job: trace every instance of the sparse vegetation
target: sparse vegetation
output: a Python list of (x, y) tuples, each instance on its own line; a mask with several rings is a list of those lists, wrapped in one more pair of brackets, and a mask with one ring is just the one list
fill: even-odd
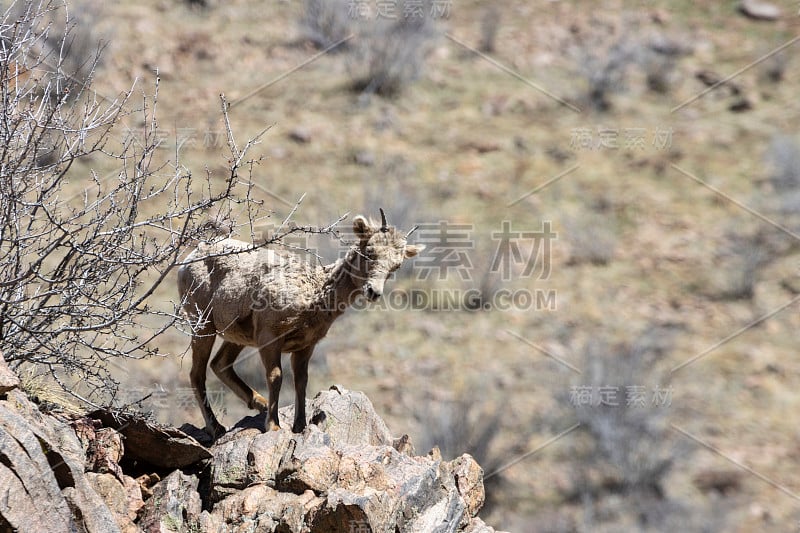
[(378, 94), (384, 96), (396, 96), (409, 84), (419, 78), (432, 41), (436, 34), (433, 21), (427, 16), (401, 16), (394, 20), (377, 20), (369, 26), (365, 26), (359, 34), (352, 53), (347, 59), (347, 66), (352, 82), (352, 88), (362, 94)]
[(347, 38), (352, 36), (358, 22), (358, 14), (355, 10), (355, 3), (344, 0), (303, 0), (303, 13), (300, 23), (302, 34), (317, 47), (334, 52), (348, 48)]
[(626, 30), (621, 30), (620, 36), (610, 37), (603, 33), (604, 28), (611, 32), (618, 31), (611, 25), (600, 24), (596, 32), (582, 37), (582, 42), (577, 46), (576, 51), (579, 72), (587, 84), (585, 96), (586, 102), (595, 110), (599, 112), (607, 112), (612, 108), (611, 95), (625, 90), (628, 73), (636, 63), (639, 43), (634, 39), (633, 35)]
[(478, 48), (481, 52), (488, 53), (492, 53), (496, 51), (496, 41), (501, 21), (501, 13), (499, 9), (495, 4), (485, 9), (481, 21), (481, 40)]
[(595, 265), (606, 265), (613, 260), (617, 244), (617, 239), (613, 220), (609, 220), (610, 214), (605, 215), (590, 213), (578, 218), (568, 218), (564, 223), (564, 229), (562, 233), (562, 239), (568, 243), (570, 251), (568, 262), (572, 265), (590, 264)]
[(482, 467), (486, 476), (485, 480), (486, 502), (483, 509), (488, 513), (498, 504), (499, 492), (504, 483), (503, 473), (498, 471), (511, 458), (525, 452), (527, 437), (522, 431), (513, 443), (500, 442), (496, 439), (504, 425), (510, 422), (507, 410), (480, 402), (472, 390), (455, 393), (451, 399), (427, 402), (425, 408), (418, 410), (420, 427), (424, 429), (418, 440), (418, 453), (424, 453), (437, 446), (444, 460), (452, 460), (464, 453), (471, 454)]
[[(251, 1), (233, 2), (208, 13), (188, 9), (185, 2), (146, 1), (104, 3), (90, 32), (92, 53), (101, 37), (112, 38), (91, 81), (102, 105), (139, 80), (122, 122), (111, 130), (113, 154), (129, 128), (132, 146), (142, 150), (142, 104), (152, 104), (156, 68), (160, 74), (158, 146), (153, 153), (163, 179), (175, 172), (175, 154), (193, 174), (194, 193), (222, 191), (229, 176), (225, 133), (217, 96), (224, 91), (235, 103), (228, 112), (237, 130), (249, 135), (274, 122), (275, 126), (253, 149), (252, 198), (274, 214), (257, 223), (276, 228), (304, 192), (303, 217), (322, 224), (346, 212), (359, 213), (368, 196), (385, 209), (392, 223), (408, 216), (408, 225), (440, 220), (472, 226), (475, 241), (498, 230), (502, 220), (513, 220), (514, 228), (534, 229), (544, 218), (558, 231), (549, 280), (486, 278), (485, 290), (554, 288), (555, 309), (466, 312), (463, 306), (347, 312), (339, 333), (324, 340), (327, 371), (310, 373), (309, 396), (336, 383), (365, 392), (392, 429), (412, 435), (420, 451), (415, 414), (429, 406), (418, 399), (456, 383), (488, 382), (475, 393), (511, 412), (516, 423), (502, 424), (491, 442), (499, 451), (525, 437), (527, 453), (578, 421), (571, 409), (556, 421), (544, 419), (564, 406), (558, 398), (574, 381), (571, 372), (538, 349), (508, 334), (513, 332), (587, 373), (580, 358), (591, 337), (604, 338), (608, 357), (627, 353), (634, 332), (651, 322), (685, 323), (655, 374), (708, 352), (672, 377), (674, 397), (669, 419), (730, 457), (791, 490), (800, 470), (793, 459), (800, 406), (800, 380), (794, 366), (800, 320), (793, 298), (800, 294), (797, 240), (766, 220), (798, 233), (795, 94), (799, 83), (791, 68), (798, 44), (786, 49), (786, 66), (765, 61), (713, 87), (793, 37), (790, 14), (776, 21), (752, 21), (725, 4), (620, 2), (593, 10), (576, 1), (496, 3), (502, 22), (492, 56), (507, 72), (449, 39), (430, 39), (421, 82), (405, 84), (393, 98), (364, 100), (350, 89), (369, 65), (356, 66), (356, 47), (374, 22), (391, 26), (394, 20), (372, 17), (352, 20), (354, 37), (336, 54), (322, 55), (299, 23), (306, 12), (303, 2), (279, 2), (269, 9)], [(604, 488), (591, 500), (573, 485), (582, 466), (606, 463), (586, 425), (504, 471), (488, 521), (508, 530), (643, 530), (638, 513), (691, 520), (683, 525), (652, 519), (664, 529), (713, 531), (724, 526), (703, 512), (713, 506), (731, 527), (752, 531), (787, 530), (800, 519), (792, 498), (704, 447), (676, 459), (658, 483), (666, 498), (639, 502)], [(168, 357), (139, 360), (115, 359), (109, 370), (133, 398), (166, 384), (157, 416), (176, 425), (200, 422), (193, 402), (170, 402), (177, 390), (191, 399), (185, 333), (171, 329), (152, 344)], [(98, 198), (91, 170), (114, 187), (122, 161), (97, 153), (76, 159), (65, 172), (58, 198)], [(395, 284), (398, 293), (448, 291), (477, 285), (494, 244), (483, 241), (469, 248), (470, 282), (451, 271), (446, 281), (418, 281), (413, 270)], [(487, 3), (452, 2), (450, 18), (435, 25), (471, 48), (480, 48)], [(174, 283), (157, 286), (147, 304), (163, 313), (173, 313)], [(742, 471), (739, 488), (728, 488), (725, 479), (695, 481), (702, 472)], [(226, 394), (226, 427), (252, 413)], [(58, 163), (65, 145), (53, 152), (43, 141), (36, 151), (40, 168)], [(225, 232), (249, 241), (237, 203)], [(618, 148), (600, 146), (599, 131), (618, 131)], [(166, 203), (140, 203), (139, 216), (154, 217)], [(591, 142), (580, 146), (569, 143), (575, 130), (590, 131)], [(656, 130), (672, 132), (669, 146), (657, 147), (653, 141)], [(641, 145), (625, 146), (625, 131), (642, 130)], [(608, 425), (647, 421), (608, 414)], [(575, 260), (572, 240), (587, 243), (576, 251), (597, 250)], [(735, 114), (727, 109), (739, 97), (749, 102)], [(581, 108), (578, 114), (539, 89)], [(396, 157), (404, 171), (396, 174), (387, 161)], [(191, 47), (200, 42), (211, 54), (196, 55)], [(8, 261), (5, 238), (0, 246), (0, 262)], [(677, 171), (672, 164), (697, 176), (698, 182)], [(148, 328), (170, 318), (155, 315)], [(338, 255), (339, 243), (331, 239), (330, 253)], [(573, 164), (579, 168), (551, 182)], [(629, 44), (610, 54), (617, 41)], [(612, 247), (598, 245), (609, 235)]]

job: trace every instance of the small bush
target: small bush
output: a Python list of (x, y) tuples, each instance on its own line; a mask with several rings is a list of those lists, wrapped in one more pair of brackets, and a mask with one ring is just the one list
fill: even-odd
[(486, 53), (493, 53), (496, 49), (496, 39), (501, 19), (500, 11), (494, 4), (484, 10), (481, 22), (481, 37), (479, 47), (479, 51)]
[[(344, 0), (303, 0), (303, 12), (300, 23), (303, 36), (313, 43), (318, 49), (328, 49), (332, 47), (331, 51), (339, 51), (347, 48), (347, 43), (341, 43), (354, 32), (356, 20), (355, 13), (351, 13), (351, 2)], [(342, 44), (334, 47), (338, 42)]]
[(502, 442), (496, 437), (503, 435), (501, 426), (508, 417), (508, 411), (502, 408), (476, 402), (474, 391), (470, 392), (465, 391), (453, 396), (451, 401), (427, 401), (424, 408), (416, 410), (418, 419), (424, 431), (417, 440), (417, 451), (423, 453), (437, 446), (445, 460), (451, 460), (465, 453), (472, 455), (483, 469), (486, 475), (485, 482), (486, 500), (482, 512), (489, 514), (497, 501), (498, 493), (504, 483), (503, 475), (497, 471), (512, 458), (526, 452), (527, 436), (515, 431), (512, 442)]
[[(688, 461), (693, 445), (670, 429), (669, 416), (673, 410), (671, 399), (665, 393), (655, 402), (654, 390), (668, 391), (670, 387), (665, 359), (671, 348), (676, 331), (674, 327), (652, 326), (632, 341), (614, 345), (601, 338), (595, 338), (587, 344), (584, 352), (583, 373), (576, 385), (591, 387), (592, 404), (576, 403), (570, 398), (571, 407), (581, 425), (570, 442), (573, 448), (570, 452), (573, 474), (571, 489), (565, 496), (568, 501), (580, 505), (583, 511), (583, 524), (589, 530), (638, 530), (643, 531), (686, 530), (687, 524), (708, 523), (713, 515), (698, 506), (670, 497), (665, 486), (668, 475), (679, 463)], [(611, 401), (607, 395), (603, 404), (603, 387), (620, 392)]]
[(333, 51), (347, 51), (346, 67), (350, 77), (352, 90), (367, 95), (396, 96), (405, 87), (420, 76), (432, 39), (436, 33), (432, 19), (433, 13), (431, 0), (412, 3), (405, 0), (390, 3), (388, 12), (372, 12), (367, 5), (366, 12), (361, 12), (360, 6), (344, 0), (304, 0), (303, 11), (300, 21), (301, 33), (318, 48)]
[(577, 63), (577, 73), (586, 81), (586, 92), (584, 98), (591, 108), (600, 112), (606, 112), (612, 109), (612, 95), (624, 92), (627, 88), (629, 79), (634, 72), (642, 74), (647, 90), (662, 94), (668, 93), (679, 78), (678, 63), (681, 58), (692, 53), (692, 47), (675, 38), (663, 34), (645, 35), (640, 23), (633, 21), (624, 23), (619, 28), (612, 24), (597, 23), (593, 30), (584, 35), (579, 35), (573, 54)]
[(596, 34), (586, 38), (576, 50), (579, 73), (587, 83), (585, 99), (594, 110), (601, 112), (609, 111), (612, 106), (610, 95), (622, 91), (626, 85), (626, 81), (629, 70), (637, 61), (637, 44), (630, 35), (621, 35), (608, 46), (600, 35)]
[(800, 147), (792, 137), (784, 135), (775, 135), (771, 141), (767, 150), (765, 157), (769, 170), (769, 180), (777, 193), (786, 193), (800, 191)]
[(399, 1), (397, 10), (400, 14), (395, 20), (379, 18), (373, 21), (363, 21), (347, 64), (353, 90), (366, 94), (378, 94), (384, 96), (396, 96), (410, 83), (417, 80), (421, 74), (425, 60), (436, 32), (434, 24), (428, 15), (430, 8), (425, 9), (426, 16), (404, 16), (404, 3)]
[(770, 83), (780, 83), (784, 78), (792, 57), (787, 48), (780, 51), (771, 55), (760, 64), (760, 77), (764, 80)]
[(586, 214), (579, 218), (568, 218), (564, 224), (563, 238), (568, 243), (570, 251), (568, 265), (579, 265), (586, 264), (605, 266), (613, 260), (617, 241), (617, 237), (613, 226), (614, 222), (609, 221), (607, 217), (599, 214)]

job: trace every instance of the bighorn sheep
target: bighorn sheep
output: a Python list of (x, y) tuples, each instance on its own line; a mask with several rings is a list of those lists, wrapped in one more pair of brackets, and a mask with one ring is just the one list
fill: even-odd
[[(344, 258), (323, 267), (303, 261), (295, 255), (262, 248), (254, 249), (247, 243), (230, 239), (211, 244), (202, 243), (187, 258), (178, 273), (179, 289), (184, 310), (195, 325), (191, 342), (192, 356), (191, 383), (204, 418), (207, 432), (215, 439), (226, 431), (213, 414), (206, 393), (206, 370), (216, 336), (222, 336), (223, 343), (211, 361), (213, 372), (251, 408), (268, 412), (267, 429), (279, 430), (278, 403), (282, 380), (281, 353), (290, 352), (296, 392), (293, 431), (300, 432), (306, 427), (305, 404), (308, 364), (315, 346), (326, 334), (334, 320), (361, 295), (374, 302), (383, 294), (385, 279), (407, 259), (416, 256), (425, 246), (407, 244), (407, 235), (388, 225), (381, 209), (381, 226), (372, 223), (362, 216), (354, 218), (353, 229), (358, 242), (351, 247)], [(269, 391), (268, 401), (244, 382), (234, 371), (233, 364), (245, 346), (257, 346), (265, 369)]]

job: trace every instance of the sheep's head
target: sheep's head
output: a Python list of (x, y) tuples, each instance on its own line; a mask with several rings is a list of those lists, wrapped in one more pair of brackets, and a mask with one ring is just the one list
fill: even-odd
[(375, 301), (382, 296), (385, 282), (389, 275), (400, 267), (405, 259), (414, 257), (426, 247), (422, 245), (407, 245), (407, 238), (411, 231), (405, 234), (399, 231), (395, 227), (387, 225), (385, 215), (381, 208), (381, 224), (372, 223), (362, 216), (357, 216), (353, 222), (354, 233), (359, 240), (359, 251), (366, 263), (366, 267), (364, 283), (361, 288), (365, 297), (371, 301)]

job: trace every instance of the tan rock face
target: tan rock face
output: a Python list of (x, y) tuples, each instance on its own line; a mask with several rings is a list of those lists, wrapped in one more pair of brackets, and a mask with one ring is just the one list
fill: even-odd
[(6, 458), (0, 465), (0, 517), (13, 528), (20, 531), (67, 531), (76, 530), (116, 532), (121, 530), (109, 508), (93, 488), (84, 473), (83, 449), (74, 431), (64, 422), (54, 417), (43, 416), (20, 390), (10, 390), (5, 400), (0, 400), (0, 454)]
[(0, 353), (0, 395), (18, 387), (19, 385), (19, 378), (8, 367), (3, 357), (2, 351)]
[[(118, 414), (97, 412), (67, 421), (42, 413), (18, 390), (11, 390), (0, 404), (0, 453), (9, 460), (0, 463), (0, 520), (27, 531), (191, 531), (342, 532), (363, 531), (397, 533), (428, 531), (488, 533), (494, 532), (477, 517), (484, 500), (483, 471), (468, 454), (447, 463), (437, 454), (415, 456), (409, 438), (394, 439), (364, 394), (335, 388), (317, 395), (306, 407), (315, 421), (300, 435), (287, 430), (262, 433), (263, 417), (247, 417), (208, 449), (179, 429), (159, 427), (131, 418), (123, 428)], [(281, 418), (291, 418), (290, 408), (281, 411)], [(152, 448), (145, 453), (140, 448), (145, 442)]]

